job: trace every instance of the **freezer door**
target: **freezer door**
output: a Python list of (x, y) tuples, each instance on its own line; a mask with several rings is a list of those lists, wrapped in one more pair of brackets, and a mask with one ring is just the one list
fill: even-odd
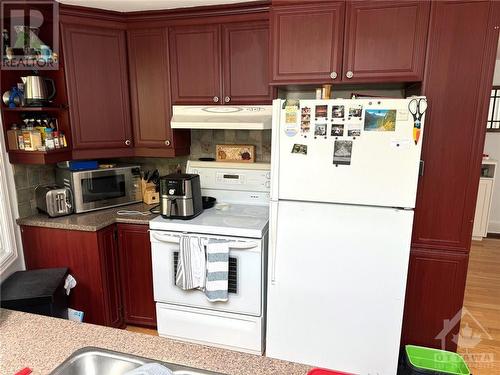
[(413, 215), (411, 210), (303, 202), (281, 201), (272, 203), (271, 212), (270, 254), (267, 311), (267, 331), (266, 354), (271, 357), (358, 374), (396, 374), (401, 330)]
[(413, 208), (415, 204), (423, 130), (423, 117), (417, 144), (414, 140), (414, 119), (409, 110), (410, 99), (359, 99), (355, 100), (338, 99), (334, 100), (301, 100), (298, 111), (283, 109), (284, 101), (276, 100), (273, 115), (272, 188), (272, 199), (302, 200), (311, 201)]

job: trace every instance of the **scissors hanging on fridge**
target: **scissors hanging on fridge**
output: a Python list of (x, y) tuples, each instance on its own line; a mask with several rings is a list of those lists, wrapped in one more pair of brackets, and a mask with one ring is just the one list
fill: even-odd
[(421, 120), (427, 108), (427, 102), (425, 98), (415, 98), (411, 99), (408, 105), (409, 112), (412, 114), (414, 120), (413, 137), (416, 146), (417, 145), (420, 137), (421, 129)]

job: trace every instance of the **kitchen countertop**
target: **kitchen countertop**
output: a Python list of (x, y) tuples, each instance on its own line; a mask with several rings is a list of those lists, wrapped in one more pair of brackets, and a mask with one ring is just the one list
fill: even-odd
[(147, 205), (143, 203), (134, 204), (84, 213), (52, 218), (45, 214), (38, 214), (24, 218), (17, 219), (17, 224), (21, 225), (71, 230), (84, 231), (97, 231), (115, 223), (143, 224), (148, 225), (150, 220), (158, 216), (157, 214), (143, 215), (118, 215), (117, 211), (130, 210), (143, 212), (147, 212), (156, 205)]
[(46, 375), (78, 349), (88, 346), (103, 348), (154, 359), (233, 375), (265, 375), (269, 374), (304, 375), (309, 371), (309, 366), (243, 353), (184, 342), (111, 328), (36, 315), (15, 311), (0, 309), (0, 374), (11, 375), (25, 367), (30, 367), (35, 375)]

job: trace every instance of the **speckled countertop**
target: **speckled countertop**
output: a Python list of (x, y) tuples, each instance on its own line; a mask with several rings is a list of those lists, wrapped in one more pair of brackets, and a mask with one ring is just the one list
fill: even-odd
[(152, 214), (146, 216), (140, 215), (118, 215), (116, 212), (126, 210), (144, 212), (150, 212), (148, 211), (156, 205), (147, 205), (143, 203), (137, 203), (135, 204), (84, 213), (52, 218), (45, 214), (38, 214), (24, 218), (18, 219), (17, 223), (21, 225), (43, 227), (61, 229), (85, 231), (97, 231), (112, 224), (117, 223), (143, 224), (147, 225), (149, 221), (158, 215)]
[(302, 365), (228, 350), (193, 344), (112, 328), (24, 313), (10, 310), (0, 309), (0, 375), (12, 375), (24, 367), (30, 367), (35, 375), (45, 375), (49, 373), (76, 350), (88, 346), (94, 346), (154, 359), (232, 375), (275, 375), (279, 374), (294, 375), (306, 375), (310, 367)]

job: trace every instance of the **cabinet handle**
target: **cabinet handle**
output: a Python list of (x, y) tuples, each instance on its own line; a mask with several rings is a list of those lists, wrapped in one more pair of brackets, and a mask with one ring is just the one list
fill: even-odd
[(353, 76), (353, 72), (351, 71), (347, 71), (346, 73), (346, 77), (349, 79), (351, 79)]
[(231, 98), (228, 96), (227, 95), (224, 99), (225, 102), (228, 103), (230, 102)]
[(165, 140), (164, 144), (167, 146), (170, 146), (171, 142), (169, 140)]
[(334, 71), (330, 73), (330, 77), (333, 79), (336, 79), (338, 75), (337, 76), (337, 72)]
[(213, 98), (213, 102), (217, 103), (219, 101), (219, 97), (218, 96), (214, 96)]
[(125, 143), (126, 146), (130, 146), (131, 145), (131, 141), (130, 140), (126, 140)]

